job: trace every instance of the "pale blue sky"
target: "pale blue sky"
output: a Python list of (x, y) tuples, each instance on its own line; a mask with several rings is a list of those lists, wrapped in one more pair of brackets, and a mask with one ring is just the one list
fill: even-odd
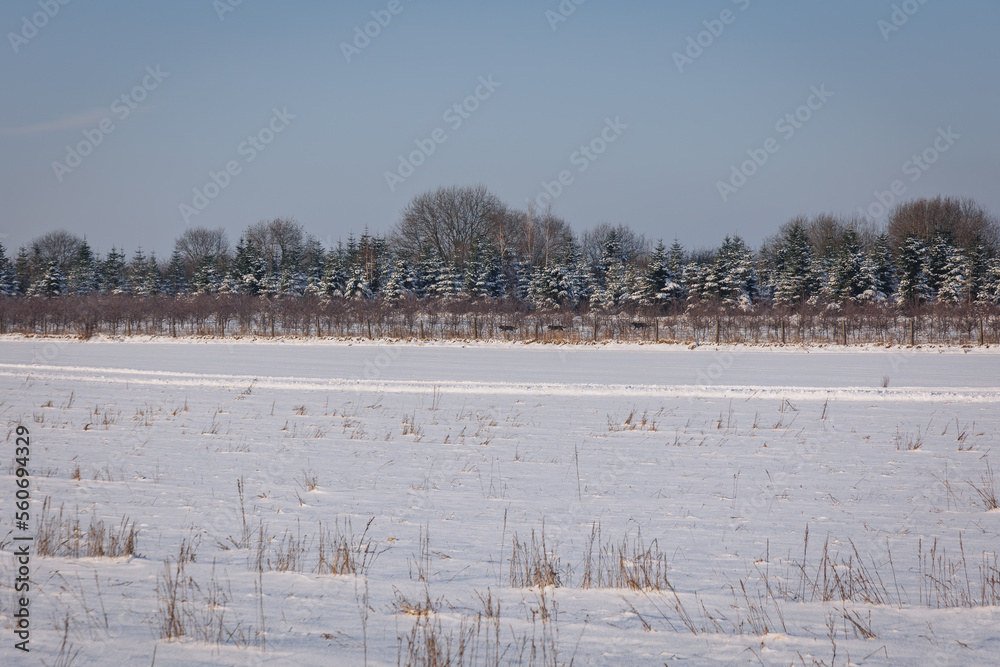
[[(492, 2), (400, 0), (401, 11), (348, 63), (340, 47), (390, 1), (341, 2), (244, 0), (221, 19), (216, 7), (231, 1), (41, 0), (55, 16), (42, 21), (39, 0), (7, 0), (0, 8), (0, 72), (4, 92), (0, 107), (0, 239), (12, 251), (39, 233), (61, 228), (86, 235), (96, 249), (144, 247), (165, 256), (187, 223), (179, 205), (195, 206), (195, 194), (232, 160), (237, 173), (189, 224), (227, 229), (233, 242), (248, 224), (279, 215), (292, 216), (326, 243), (363, 230), (388, 231), (412, 196), (440, 185), (483, 183), (511, 205), (522, 206), (567, 169), (574, 179), (552, 204), (579, 232), (602, 222), (625, 222), (651, 238), (679, 239), (689, 247), (714, 246), (735, 232), (754, 246), (794, 214), (855, 213), (900, 179), (908, 196), (967, 195), (1000, 214), (1000, 132), (997, 128), (1000, 5), (994, 1), (775, 0), (623, 2), (587, 0), (553, 30), (547, 11), (559, 12), (559, 0)], [(771, 137), (779, 148), (725, 203), (716, 185)], [(384, 176), (439, 127), (448, 139), (392, 192)], [(673, 57), (725, 10), (730, 24), (680, 73)], [(814, 86), (833, 93), (790, 138), (775, 123), (807, 102)], [(903, 163), (933, 146), (939, 130), (951, 127), (948, 150), (914, 182)], [(67, 148), (99, 135), (102, 118), (115, 127), (70, 173), (52, 166), (67, 159)], [(499, 84), (458, 126), (444, 112), (469, 96), (489, 77)], [(627, 126), (595, 161), (573, 153), (600, 136), (608, 118)], [(276, 109), (296, 116), (273, 124), (284, 129), (251, 161), (247, 138), (268, 127)], [(885, 39), (878, 21), (891, 21), (895, 6), (919, 9)], [(122, 99), (145, 79), (144, 101), (125, 118)], [(169, 75), (160, 82), (146, 73), (157, 68)]]

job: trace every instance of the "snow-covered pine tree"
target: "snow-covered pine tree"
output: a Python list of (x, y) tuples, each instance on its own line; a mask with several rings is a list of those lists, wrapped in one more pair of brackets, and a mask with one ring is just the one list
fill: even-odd
[(709, 277), (709, 265), (693, 261), (684, 265), (682, 272), (682, 276), (683, 286), (687, 294), (686, 298), (688, 302), (695, 302), (706, 299), (711, 298), (711, 294), (707, 291), (707, 285)]
[(231, 275), (237, 292), (252, 295), (257, 295), (261, 293), (263, 283), (267, 272), (265, 258), (254, 245), (247, 242), (242, 235), (237, 244)]
[(886, 303), (896, 291), (896, 275), (888, 240), (885, 234), (878, 235), (865, 255), (861, 271), (861, 295), (857, 298), (859, 302), (878, 304)]
[(611, 309), (630, 299), (636, 291), (635, 280), (630, 268), (626, 263), (622, 248), (615, 231), (611, 231), (606, 241), (598, 269), (599, 279), (595, 286), (591, 302), (594, 306), (606, 309)]
[(516, 254), (509, 252), (507, 258), (505, 271), (507, 288), (507, 295), (519, 301), (526, 301), (530, 299), (530, 287), (533, 271), (530, 264), (525, 264)]
[(0, 296), (16, 296), (19, 292), (19, 288), (14, 267), (12, 263), (6, 254), (6, 250), (2, 243), (0, 243)]
[(18, 252), (14, 264), (16, 280), (20, 293), (26, 293), (29, 289), (35, 277), (36, 269), (36, 263), (26, 247), (22, 246)]
[(305, 276), (306, 287), (305, 292), (312, 295), (321, 296), (323, 291), (322, 284), (326, 258), (326, 252), (318, 239), (310, 235), (306, 240), (302, 265), (302, 271)]
[(971, 302), (971, 263), (963, 251), (955, 246), (951, 246), (950, 252), (945, 261), (945, 265), (942, 270), (943, 276), (937, 294), (938, 301), (943, 303), (956, 304)]
[(549, 267), (535, 266), (532, 274), (529, 286), (529, 299), (536, 308), (544, 309), (557, 307), (559, 303), (561, 273), (556, 267), (554, 262)]
[(646, 271), (640, 279), (639, 302), (645, 305), (661, 305), (666, 306), (684, 299), (684, 289), (679, 281), (679, 277), (671, 267), (675, 262), (668, 252), (661, 239), (654, 249)]
[(368, 278), (363, 266), (356, 265), (351, 268), (344, 287), (344, 296), (351, 299), (368, 299), (372, 298), (373, 294), (368, 282)]
[(70, 264), (67, 277), (67, 292), (71, 294), (86, 294), (98, 291), (100, 287), (98, 266), (99, 261), (92, 251), (88, 242), (84, 239), (76, 255)]
[(176, 248), (172, 253), (171, 258), (167, 271), (167, 276), (164, 285), (164, 292), (171, 296), (178, 296), (186, 293), (188, 289), (181, 252)]
[(436, 278), (434, 282), (428, 286), (428, 295), (433, 298), (446, 299), (456, 299), (466, 296), (463, 287), (464, 277), (461, 271), (451, 262), (444, 262), (439, 259), (436, 274)]
[(816, 271), (812, 248), (804, 223), (800, 220), (794, 220), (787, 227), (779, 240), (775, 256), (774, 279), (774, 302), (780, 305), (793, 305), (805, 302), (817, 294), (819, 290), (819, 281)]
[(112, 247), (101, 266), (99, 280), (101, 293), (120, 294), (124, 292), (127, 286), (126, 279), (126, 266), (124, 253)]
[(66, 286), (62, 271), (55, 260), (50, 260), (47, 264), (39, 279), (32, 284), (28, 292), (28, 296), (43, 296), (48, 297), (61, 295), (66, 293)]
[(934, 238), (926, 250), (925, 258), (925, 272), (931, 300), (936, 297), (950, 271), (950, 260), (957, 249), (948, 235), (939, 233)]
[(433, 251), (429, 251), (422, 257), (418, 263), (415, 278), (415, 293), (420, 298), (431, 298), (435, 297), (434, 290), (440, 275), (444, 270), (444, 265), (438, 254)]
[(382, 297), (388, 301), (396, 301), (414, 292), (414, 277), (406, 261), (401, 258), (397, 258), (392, 264), (385, 281), (382, 292)]
[(325, 297), (334, 297), (343, 296), (346, 288), (347, 277), (344, 271), (343, 262), (344, 255), (342, 246), (338, 245), (336, 250), (331, 249), (326, 256), (322, 280), (320, 286), (320, 290)]
[(476, 288), (479, 293), (489, 298), (494, 299), (503, 297), (506, 292), (505, 277), (501, 255), (496, 249), (491, 247), (487, 249), (484, 256), (482, 270), (477, 279)]
[(680, 278), (682, 275), (683, 269), (686, 262), (686, 253), (682, 244), (675, 238), (668, 252), (668, 268), (674, 275)]
[(1000, 257), (994, 257), (985, 262), (986, 266), (981, 287), (978, 294), (977, 302), (983, 304), (989, 304), (1000, 305)]
[(141, 247), (141, 246), (136, 249), (126, 267), (126, 274), (122, 292), (126, 294), (145, 295), (143, 288), (144, 279), (147, 268), (147, 259)]
[(858, 300), (865, 291), (863, 272), (863, 267), (867, 259), (855, 230), (850, 227), (844, 232), (835, 254), (831, 259), (825, 284), (825, 295), (830, 303), (840, 304), (844, 302)]
[(281, 269), (277, 277), (279, 293), (284, 296), (297, 297), (302, 296), (305, 292), (307, 285), (307, 281), (305, 276), (299, 269), (296, 263), (292, 263)]
[(151, 252), (147, 262), (146, 270), (142, 277), (141, 288), (145, 294), (154, 295), (161, 294), (163, 287), (163, 278), (160, 273), (159, 264), (155, 252)]
[(931, 297), (931, 290), (928, 283), (927, 266), (927, 248), (919, 237), (912, 235), (906, 238), (899, 249), (896, 263), (898, 274), (898, 286), (896, 294), (896, 302), (900, 305), (910, 305), (928, 301)]
[(204, 258), (199, 266), (195, 270), (192, 278), (191, 285), (193, 293), (198, 294), (214, 294), (219, 292), (222, 284), (222, 279), (218, 274), (217, 263), (214, 255), (210, 254)]
[(751, 307), (758, 298), (759, 289), (752, 251), (748, 248), (739, 236), (727, 236), (722, 246), (717, 250), (713, 264), (710, 266), (705, 288), (711, 295), (716, 297), (721, 303), (747, 309)]
[(979, 293), (984, 287), (989, 266), (990, 254), (986, 246), (982, 242), (977, 242), (965, 251), (969, 264), (969, 301), (976, 302), (979, 298)]

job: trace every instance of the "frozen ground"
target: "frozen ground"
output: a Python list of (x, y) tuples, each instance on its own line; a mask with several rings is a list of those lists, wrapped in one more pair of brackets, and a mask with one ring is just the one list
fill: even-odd
[[(988, 509), (990, 453), (1000, 430), (1000, 356), (995, 349), (775, 349), (647, 346), (397, 345), (286, 342), (66, 341), (10, 338), (0, 341), (1, 412), (10, 432), (0, 500), (2, 664), (123, 664), (157, 664), (391, 665), (451, 643), (452, 658), (462, 645), (466, 664), (501, 663), (603, 665), (747, 664), (1000, 665), (1000, 575), (997, 564), (1000, 511)], [(31, 655), (14, 650), (14, 426), (30, 429), (34, 531), (46, 496), (51, 527), (62, 506), (65, 525), (135, 521), (137, 556), (126, 558), (52, 556), (32, 559)], [(357, 563), (357, 574), (331, 574), (340, 537)], [(168, 642), (165, 617), (171, 592), (184, 637)], [(183, 544), (195, 560), (178, 566)], [(531, 586), (539, 576), (559, 585)]]

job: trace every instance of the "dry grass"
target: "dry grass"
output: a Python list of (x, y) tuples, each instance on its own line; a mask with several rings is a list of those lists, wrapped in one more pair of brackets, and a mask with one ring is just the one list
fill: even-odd
[(651, 415), (645, 409), (640, 416), (637, 408), (633, 407), (624, 418), (618, 415), (614, 415), (608, 414), (607, 418), (608, 428), (608, 432), (623, 432), (632, 431), (653, 432), (657, 432), (657, 424), (654, 418), (660, 415), (663, 411), (662, 409)]
[(530, 631), (518, 632), (511, 623), (508, 633), (503, 632), (501, 605), (488, 589), (485, 594), (475, 592), (481, 608), (471, 615), (464, 615), (449, 629), (445, 628), (444, 619), (433, 612), (418, 614), (409, 632), (398, 636), (397, 665), (409, 667), (499, 667), (503, 665), (520, 665), (546, 667), (573, 667), (576, 652), (567, 660), (561, 655), (558, 638), (558, 608), (554, 599), (543, 589), (537, 593), (535, 604), (527, 604), (527, 619), (531, 624)]
[(916, 435), (911, 434), (910, 432), (900, 433), (898, 426), (892, 439), (897, 451), (916, 451), (921, 449), (924, 443), (923, 434), (920, 428), (918, 427)]
[(631, 540), (627, 534), (620, 542), (609, 541), (605, 543), (602, 540), (600, 523), (594, 523), (585, 550), (581, 588), (620, 588), (636, 590), (664, 590), (670, 588), (667, 572), (669, 568), (665, 554), (660, 551), (658, 543), (655, 539), (647, 546), (639, 530)]
[(157, 611), (152, 620), (153, 626), (161, 640), (179, 640), (184, 637), (217, 645), (230, 644), (240, 647), (245, 647), (262, 633), (243, 624), (229, 608), (234, 599), (229, 583), (217, 578), (214, 563), (209, 583), (200, 586), (186, 571), (186, 553), (190, 552), (189, 546), (182, 542), (179, 555), (176, 559), (165, 559), (163, 574), (158, 576), (156, 585)]
[(967, 480), (967, 484), (973, 489), (977, 496), (980, 504), (985, 511), (991, 511), (999, 509), (995, 480), (993, 471), (987, 459), (985, 472), (981, 473), (979, 482), (975, 482), (971, 480)]
[(521, 542), (516, 533), (512, 537), (512, 553), (510, 557), (509, 581), (512, 588), (544, 588), (550, 586), (562, 586), (564, 577), (569, 575), (568, 568), (564, 567), (555, 553), (547, 548), (545, 537), (544, 522), (542, 528), (536, 535), (535, 529), (531, 531), (530, 541)]
[(82, 529), (78, 510), (72, 517), (66, 514), (61, 504), (57, 514), (51, 511), (51, 498), (47, 497), (43, 501), (36, 534), (36, 547), (38, 555), (44, 557), (91, 558), (119, 558), (136, 556), (137, 531), (134, 522), (123, 516), (115, 529), (114, 525), (107, 527), (104, 522), (93, 515), (86, 530)]
[(371, 517), (367, 522), (360, 536), (355, 537), (350, 520), (335, 521), (333, 533), (320, 523), (318, 543), (318, 562), (315, 570), (316, 574), (353, 575), (366, 575), (379, 554), (378, 543), (368, 537), (369, 530), (376, 517)]

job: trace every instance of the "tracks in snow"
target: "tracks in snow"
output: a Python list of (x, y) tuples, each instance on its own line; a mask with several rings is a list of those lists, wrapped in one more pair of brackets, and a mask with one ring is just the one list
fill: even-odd
[(0, 377), (60, 381), (241, 389), (253, 383), (255, 388), (318, 392), (410, 393), (419, 394), (437, 391), (441, 393), (525, 396), (601, 396), (614, 397), (715, 398), (826, 400), (959, 403), (983, 403), (1000, 402), (1000, 387), (980, 388), (906, 388), (759, 386), (712, 384), (708, 385), (689, 384), (677, 385), (639, 384), (473, 382), (469, 381), (395, 380), (344, 378), (319, 379), (288, 376), (267, 376), (212, 374), (92, 367), (0, 363)]

